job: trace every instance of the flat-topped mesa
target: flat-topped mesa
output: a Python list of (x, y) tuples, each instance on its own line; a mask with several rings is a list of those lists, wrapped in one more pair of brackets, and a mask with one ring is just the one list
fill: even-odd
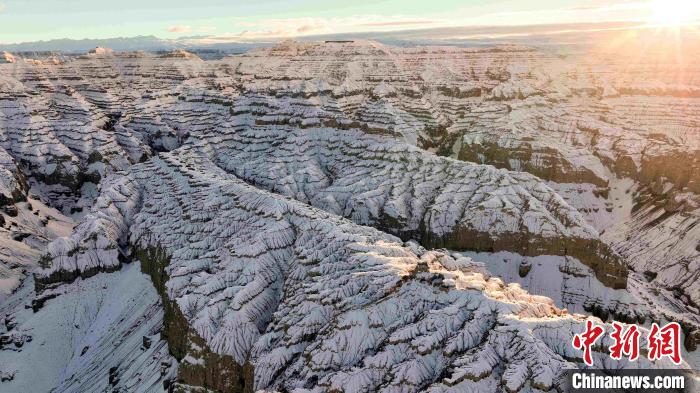
[(115, 51), (110, 48), (107, 48), (98, 46), (93, 49), (89, 50), (86, 55), (86, 56), (91, 57), (106, 57), (113, 56)]
[(202, 60), (197, 55), (187, 51), (183, 49), (176, 49), (169, 52), (161, 54), (157, 57), (164, 58), (170, 58), (191, 59), (197, 59)]
[(259, 55), (263, 54), (286, 55), (297, 55), (316, 56), (336, 52), (351, 54), (375, 54), (381, 56), (391, 54), (400, 56), (406, 54), (414, 55), (437, 54), (481, 54), (531, 52), (538, 52), (533, 46), (513, 44), (505, 44), (486, 47), (464, 47), (445, 45), (414, 46), (408, 47), (396, 47), (384, 44), (378, 41), (367, 39), (334, 40), (316, 41), (298, 41), (289, 39), (280, 42), (272, 47), (252, 50), (248, 53)]
[[(482, 265), (460, 255), (426, 250), (412, 242), (405, 243), (393, 236), (253, 186), (222, 170), (199, 150), (187, 149), (158, 156), (131, 168), (126, 175), (109, 177), (102, 183), (102, 197), (71, 238), (72, 244), (94, 244), (106, 251), (123, 247), (125, 238), (161, 296), (166, 313), (164, 334), (172, 354), (180, 361), (177, 383), (225, 391), (248, 392), (260, 389), (290, 390), (302, 386), (324, 390), (376, 391), (385, 386), (416, 391), (431, 389), (435, 392), (476, 389), (483, 384), (506, 384), (510, 392), (527, 388), (529, 380), (544, 392), (561, 386), (564, 371), (577, 365), (571, 360), (579, 356), (569, 345), (572, 335), (582, 329), (583, 320), (554, 307), (551, 301), (485, 275)], [(108, 270), (120, 263), (115, 253), (106, 253), (94, 260), (92, 248), (80, 248), (54, 257), (37, 279), (51, 276), (58, 269), (88, 269), (93, 261)], [(508, 372), (494, 372), (496, 363)], [(67, 257), (75, 257), (76, 263), (65, 263)], [(107, 226), (103, 217), (115, 217)]]

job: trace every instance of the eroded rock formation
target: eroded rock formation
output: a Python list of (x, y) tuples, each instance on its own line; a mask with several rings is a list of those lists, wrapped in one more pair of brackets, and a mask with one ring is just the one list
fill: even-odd
[[(40, 267), (17, 270), (16, 278), (34, 270), (37, 292), (30, 303), (37, 312), (64, 304), (67, 290), (125, 274), (138, 261), (156, 289), (143, 295), (163, 309), (163, 322), (151, 313), (133, 326), (161, 328), (160, 336), (143, 337), (143, 347), (156, 345), (162, 368), (149, 383), (181, 390), (250, 391), (255, 389), (315, 391), (479, 391), (504, 387), (507, 391), (557, 390), (565, 369), (581, 366), (579, 353), (569, 346), (573, 334), (582, 330), (584, 318), (561, 308), (627, 321), (676, 320), (683, 324), (687, 350), (694, 350), (700, 324), (695, 307), (697, 279), (674, 286), (672, 272), (685, 279), (697, 274), (697, 227), (697, 146), (693, 85), (647, 84), (623, 79), (614, 86), (590, 73), (586, 61), (522, 46), (486, 48), (421, 47), (395, 48), (368, 41), (316, 43), (290, 42), (215, 61), (204, 61), (182, 50), (166, 54), (118, 53), (100, 48), (84, 56), (54, 61), (23, 61), (0, 65), (0, 185), (9, 210), (32, 211), (21, 198), (56, 208), (52, 217), (65, 217), (66, 225), (43, 234), (39, 243), (18, 237), (17, 245), (30, 245)], [(113, 369), (81, 374), (130, 387), (137, 370), (121, 362)], [(30, 319), (18, 317), (5, 333), (25, 343)], [(120, 348), (135, 358), (142, 344), (129, 335)], [(683, 118), (675, 128), (658, 133), (658, 118)], [(602, 367), (620, 367), (602, 351), (595, 354)], [(493, 276), (488, 269), (531, 290), (536, 295)], [(7, 316), (19, 315), (19, 304), (4, 311)], [(83, 376), (65, 386), (85, 387)], [(9, 370), (16, 382), (26, 370)], [(636, 117), (643, 105), (649, 117)]]

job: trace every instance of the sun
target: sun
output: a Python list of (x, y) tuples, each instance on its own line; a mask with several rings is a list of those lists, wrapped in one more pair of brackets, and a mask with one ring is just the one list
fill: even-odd
[(652, 24), (664, 26), (678, 26), (687, 24), (697, 19), (700, 14), (700, 0), (653, 0), (649, 5), (651, 13), (650, 20)]

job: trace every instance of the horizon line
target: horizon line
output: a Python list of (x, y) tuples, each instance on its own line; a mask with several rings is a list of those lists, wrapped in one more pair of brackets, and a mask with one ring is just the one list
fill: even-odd
[[(582, 27), (608, 26), (620, 29), (643, 28), (653, 28), (658, 26), (642, 21), (620, 20), (618, 21), (584, 22), (576, 23), (527, 23), (514, 25), (476, 24), (390, 30), (380, 31), (368, 30), (352, 32), (313, 34), (306, 34), (271, 36), (262, 38), (243, 38), (239, 35), (221, 35), (213, 34), (185, 35), (174, 38), (166, 38), (153, 34), (140, 34), (128, 36), (114, 36), (101, 38), (89, 37), (76, 38), (62, 37), (41, 40), (8, 42), (0, 41), (0, 46), (15, 46), (46, 43), (57, 41), (93, 41), (144, 38), (153, 38), (167, 42), (175, 42), (185, 40), (214, 38), (227, 39), (233, 44), (256, 44), (273, 43), (291, 39), (302, 39), (306, 40), (316, 37), (325, 37), (340, 36), (349, 37), (355, 35), (367, 36), (373, 34), (379, 36), (406, 33), (434, 32), (455, 29), (495, 29), (493, 30), (557, 27), (580, 27), (580, 32), (591, 31)], [(700, 26), (700, 21), (693, 21), (680, 27)], [(529, 35), (541, 35), (555, 33), (543, 31), (533, 31)], [(576, 32), (576, 29), (569, 32)]]

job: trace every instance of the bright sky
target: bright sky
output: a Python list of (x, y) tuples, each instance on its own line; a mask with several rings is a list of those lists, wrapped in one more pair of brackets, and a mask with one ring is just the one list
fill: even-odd
[[(485, 1), (467, 0), (267, 0), (106, 0), (0, 0), (0, 42), (9, 43), (66, 38), (103, 38), (153, 35), (163, 38), (176, 38), (184, 36), (205, 35), (250, 39), (367, 31), (381, 31), (456, 26), (487, 25), (515, 25), (643, 20), (648, 20), (650, 12), (649, 0), (489, 0)], [(686, 0), (694, 3), (700, 0)]]

